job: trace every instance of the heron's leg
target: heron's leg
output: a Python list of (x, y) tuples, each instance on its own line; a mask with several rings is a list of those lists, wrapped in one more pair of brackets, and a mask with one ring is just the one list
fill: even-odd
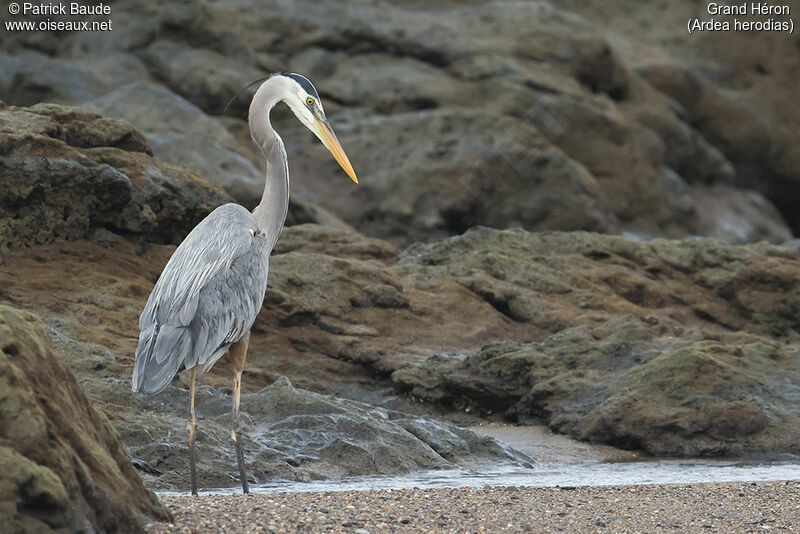
[(234, 375), (233, 403), (232, 414), (232, 424), (231, 437), (234, 444), (236, 453), (243, 493), (248, 495), (249, 491), (247, 477), (246, 466), (237, 433), (238, 429), (239, 411), (241, 388), (241, 378), (249, 342), (249, 336), (231, 345), (229, 349), (233, 365)]
[(190, 459), (190, 466), (191, 488), (192, 495), (197, 495), (196, 470), (195, 441), (196, 420), (195, 413), (195, 401), (196, 379), (196, 372), (197, 368), (195, 365), (190, 372), (190, 418), (187, 423)]

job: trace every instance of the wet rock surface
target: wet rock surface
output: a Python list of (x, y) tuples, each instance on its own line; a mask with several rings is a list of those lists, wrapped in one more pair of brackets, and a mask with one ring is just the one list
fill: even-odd
[(784, 452), (797, 453), (798, 406), (794, 378), (800, 367), (796, 351), (762, 338), (744, 336), (724, 344), (713, 337), (702, 341), (670, 343), (658, 338), (641, 340), (637, 343), (597, 337), (597, 331), (577, 327), (535, 344), (500, 343), (482, 347), (466, 355), (435, 357), (420, 364), (398, 370), (391, 376), (400, 389), (427, 401), (441, 403), (456, 409), (501, 411), (522, 422), (546, 422), (552, 430), (586, 441), (609, 444), (662, 456), (713, 456)]
[(145, 489), (124, 452), (119, 436), (107, 419), (94, 409), (68, 368), (54, 356), (49, 331), (37, 316), (0, 304), (0, 466), (4, 475), (0, 484), (1, 518), (6, 532), (75, 532), (89, 530), (96, 532), (143, 532), (143, 519), (166, 521), (172, 518), (152, 492)]
[[(534, 460), (492, 439), (454, 425), (295, 388), (284, 376), (266, 388), (242, 397), (242, 420), (239, 433), (246, 456), (251, 484), (274, 480), (309, 481), (324, 478), (382, 474), (402, 474), (414, 471), (460, 466), (476, 467), (501, 462), (530, 468)], [(188, 489), (188, 451), (183, 434), (173, 431), (184, 426), (188, 413), (188, 391), (172, 387), (159, 397), (140, 401), (139, 407), (146, 411), (147, 417), (132, 416), (124, 427), (123, 435), (134, 464), (139, 468), (150, 487), (161, 489)], [(198, 482), (204, 488), (225, 488), (237, 485), (239, 478), (230, 437), (230, 390), (202, 387), (198, 395), (197, 406), (199, 416), (197, 450), (199, 463)], [(153, 439), (157, 433), (162, 439)]]

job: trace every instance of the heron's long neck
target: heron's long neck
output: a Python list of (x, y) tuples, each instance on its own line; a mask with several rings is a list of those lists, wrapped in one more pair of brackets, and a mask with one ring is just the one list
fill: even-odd
[(288, 210), (289, 200), (289, 182), (287, 157), (284, 145), (280, 137), (271, 126), (269, 119), (269, 112), (279, 100), (263, 87), (256, 93), (251, 104), (249, 114), (249, 122), (251, 134), (255, 142), (259, 145), (266, 160), (267, 167), (264, 191), (259, 205), (254, 209), (253, 213), (257, 226), (267, 235), (269, 250), (273, 248), (283, 227)]

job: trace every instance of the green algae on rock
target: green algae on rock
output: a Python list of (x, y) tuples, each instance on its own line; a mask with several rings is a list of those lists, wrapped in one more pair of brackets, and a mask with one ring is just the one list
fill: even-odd
[(40, 319), (33, 314), (2, 305), (0, 309), (0, 476), (0, 517), (5, 531), (29, 533), (94, 531), (101, 533), (134, 533), (143, 531), (143, 519), (168, 520), (170, 515), (153, 494), (144, 487), (125, 453), (117, 433), (105, 417), (94, 409), (69, 370), (53, 354), (49, 333)]
[(498, 341), (459, 352), (441, 353), (398, 369), (391, 374), (397, 388), (421, 399), (462, 411), (466, 406), (502, 412), (522, 422), (544, 422), (554, 430), (579, 439), (641, 449), (656, 455), (729, 455), (766, 452), (797, 452), (800, 423), (800, 386), (790, 378), (800, 376), (799, 327), (796, 310), (800, 308), (800, 255), (791, 249), (764, 244), (732, 246), (713, 239), (635, 242), (620, 237), (581, 233), (536, 233), (480, 229), (435, 244), (410, 246), (398, 259), (400, 271), (454, 280), (486, 299), (501, 313), (539, 332), (536, 342)]
[(632, 366), (616, 383), (607, 399), (574, 425), (573, 434), (582, 439), (622, 445), (631, 448), (642, 448), (657, 455), (731, 455), (760, 452), (783, 452), (800, 453), (800, 385), (796, 382), (800, 372), (800, 356), (781, 344), (744, 334), (739, 340), (724, 343), (714, 340), (705, 340), (684, 345), (655, 356), (639, 365)]

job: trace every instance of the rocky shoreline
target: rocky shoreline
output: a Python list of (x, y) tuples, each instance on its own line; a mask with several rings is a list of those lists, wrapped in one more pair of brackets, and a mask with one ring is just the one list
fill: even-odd
[[(683, 36), (685, 19), (702, 15), (702, 5), (686, 0), (671, 3), (669, 10), (646, 3), (564, 0), (557, 3), (506, 0), (391, 3), (383, 0), (277, 2), (266, 8), (246, 0), (165, 4), (132, 0), (113, 4), (114, 32), (6, 32), (0, 46), (0, 305), (2, 414), (21, 413), (17, 398), (51, 431), (11, 424), (0, 427), (4, 463), (25, 466), (3, 481), (1, 518), (57, 530), (87, 521), (98, 532), (114, 531), (119, 517), (167, 517), (150, 490), (187, 489), (187, 378), (180, 375), (160, 397), (138, 399), (129, 389), (139, 314), (166, 261), (189, 230), (218, 205), (234, 201), (252, 209), (263, 189), (264, 163), (246, 128), (247, 94), (223, 114), (226, 103), (245, 83), (276, 71), (297, 71), (312, 78), (362, 183), (346, 187), (334, 161), (283, 109), (271, 116), (287, 147), (293, 189), (287, 224), (273, 253), (265, 304), (253, 328), (244, 380), (242, 437), (254, 483), (272, 479), (305, 480), (503, 462), (529, 466), (531, 457), (468, 429), (485, 423), (542, 425), (566, 438), (631, 454), (723, 457), (744, 454), (800, 454), (800, 398), (800, 210), (800, 111), (795, 104), (798, 64), (796, 36), (741, 33)], [(236, 476), (228, 437), (231, 371), (224, 359), (200, 380), (198, 437), (200, 486), (231, 487)], [(722, 503), (734, 486), (696, 486), (685, 493), (708, 491)], [(730, 512), (734, 531), (762, 519)], [(546, 490), (530, 490), (531, 504), (545, 498)], [(745, 496), (762, 503), (761, 485)], [(535, 525), (561, 517), (530, 516)], [(58, 488), (80, 487), (73, 499)], [(128, 507), (117, 495), (136, 495)]]
[[(572, 438), (660, 455), (709, 456), (798, 451), (797, 359), (800, 255), (791, 245), (731, 245), (715, 239), (640, 240), (585, 232), (534, 232), (476, 227), (458, 236), (399, 249), (390, 242), (317, 222), (287, 226), (275, 250), (264, 308), (254, 326), (244, 384), (244, 429), (255, 478), (280, 477), (298, 480), (329, 476), (395, 472), (468, 461), (480, 449), (502, 462), (509, 456), (433, 419), (470, 425), (492, 415), (525, 424), (542, 423)], [(0, 270), (0, 298), (14, 307), (34, 311), (44, 320), (59, 358), (73, 370), (86, 393), (113, 421), (141, 474), (152, 489), (185, 488), (186, 448), (183, 430), (186, 411), (186, 377), (180, 377), (162, 396), (138, 400), (127, 386), (136, 339), (131, 329), (177, 238), (201, 215), (230, 197), (185, 169), (152, 159), (147, 141), (127, 123), (63, 105), (0, 108), (0, 118), (13, 128), (3, 144), (6, 179), (0, 203), (13, 214), (2, 223), (5, 253)], [(199, 440), (201, 485), (227, 487), (233, 466), (227, 441), (229, 370), (224, 362), (201, 379)], [(406, 446), (382, 441), (382, 434), (420, 441), (423, 449), (394, 464), (369, 460), (387, 457), (379, 451)], [(327, 455), (288, 427), (300, 421), (314, 428), (326, 418), (325, 438), (338, 446)], [(274, 395), (300, 407), (276, 420), (263, 405), (280, 405)], [(69, 166), (69, 188), (51, 170)], [(348, 398), (372, 406), (365, 420)], [(383, 425), (386, 418), (409, 421), (391, 431)], [(113, 209), (108, 208), (108, 190), (95, 184), (114, 184)], [(341, 415), (359, 423), (337, 424)]]

